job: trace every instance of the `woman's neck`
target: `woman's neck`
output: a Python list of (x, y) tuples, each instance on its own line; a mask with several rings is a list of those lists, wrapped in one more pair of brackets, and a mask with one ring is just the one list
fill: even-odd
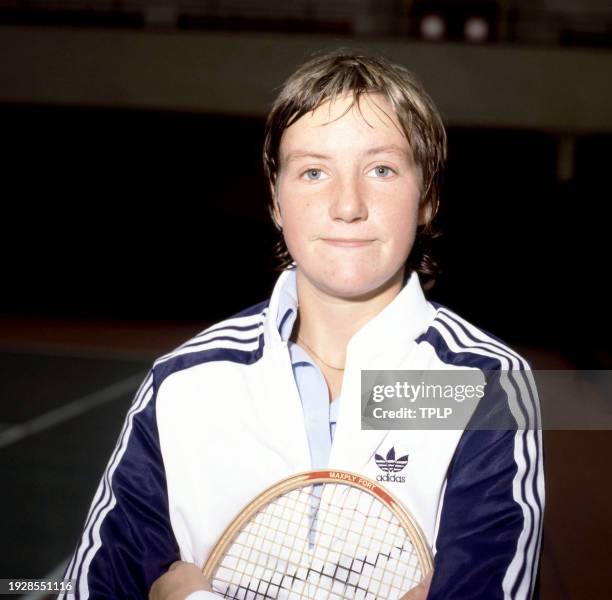
[(301, 341), (320, 361), (338, 368), (344, 368), (347, 345), (352, 336), (364, 325), (385, 308), (397, 295), (401, 289), (404, 276), (401, 272), (383, 288), (365, 298), (356, 299), (335, 297), (325, 293), (311, 284), (298, 268), (297, 274), (297, 286), (299, 307), (297, 320), (292, 337), (296, 341)]

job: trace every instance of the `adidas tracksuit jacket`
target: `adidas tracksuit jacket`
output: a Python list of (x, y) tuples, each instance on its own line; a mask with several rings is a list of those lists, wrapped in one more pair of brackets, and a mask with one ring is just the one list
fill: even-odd
[[(279, 291), (288, 272), (282, 273), (270, 299), (203, 331), (170, 353), (156, 360), (137, 392), (91, 506), (81, 539), (64, 577), (78, 580), (74, 598), (147, 598), (150, 585), (178, 558), (202, 566), (217, 539), (236, 515), (259, 492), (281, 479), (312, 468), (303, 414), (287, 347), (275, 326)], [(358, 472), (375, 480), (380, 471), (374, 454), (386, 456), (392, 447), (396, 457), (410, 457), (402, 473), (404, 481), (382, 482), (415, 516), (436, 555), (429, 600), (522, 599), (532, 598), (541, 541), (544, 489), (541, 431), (537, 430), (361, 431), (360, 369), (529, 369), (525, 360), (499, 341), (444, 307), (427, 302), (414, 272), (401, 292), (387, 307), (358, 331), (349, 342), (338, 419), (328, 467)], [(538, 415), (537, 398), (531, 389), (529, 394), (509, 394), (500, 400), (482, 399), (473, 418), (485, 422), (494, 413), (525, 410)]]

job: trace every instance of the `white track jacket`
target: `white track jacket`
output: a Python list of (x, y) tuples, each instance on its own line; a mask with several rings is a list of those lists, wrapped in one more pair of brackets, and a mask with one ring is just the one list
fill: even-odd
[[(218, 538), (241, 509), (265, 488), (286, 477), (311, 468), (303, 412), (286, 345), (275, 326), (279, 291), (287, 272), (283, 272), (269, 299), (201, 332), (170, 353), (155, 360), (134, 399), (91, 506), (82, 536), (64, 577), (78, 580), (73, 598), (147, 598), (150, 585), (178, 558), (202, 566)], [(428, 600), (531, 599), (537, 574), (544, 500), (544, 481), (540, 430), (390, 431), (361, 430), (360, 370), (365, 369), (529, 369), (526, 361), (493, 336), (478, 329), (448, 309), (425, 300), (417, 275), (413, 273), (401, 292), (387, 307), (358, 331), (349, 342), (337, 424), (328, 468), (350, 470), (374, 479), (381, 474), (374, 454), (386, 456), (393, 447), (396, 456), (410, 456), (401, 482), (382, 482), (414, 515), (435, 553), (435, 569)], [(495, 413), (524, 409), (538, 415), (536, 390), (526, 393), (481, 400), (472, 418), (484, 422)]]

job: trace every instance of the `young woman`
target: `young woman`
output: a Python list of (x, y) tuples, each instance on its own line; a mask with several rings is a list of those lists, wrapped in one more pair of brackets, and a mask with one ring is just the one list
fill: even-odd
[(204, 331), (155, 363), (137, 394), (92, 505), (82, 538), (65, 576), (77, 580), (76, 598), (144, 597), (193, 600), (215, 597), (200, 570), (220, 534), (246, 504), (266, 487), (296, 472), (325, 467), (354, 471), (374, 479), (381, 473), (374, 456), (393, 452), (410, 457), (401, 477), (383, 484), (411, 509), (436, 556), (433, 574), (404, 598), (524, 599), (532, 598), (539, 554), (544, 493), (540, 431), (486, 428), (492, 414), (538, 411), (535, 392), (482, 398), (469, 430), (407, 431), (361, 431), (360, 373), (364, 369), (529, 369), (525, 361), (502, 343), (444, 307), (427, 302), (423, 290), (436, 276), (427, 248), (438, 206), (438, 183), (446, 152), (446, 134), (434, 105), (409, 72), (380, 58), (342, 50), (315, 57), (300, 67), (285, 83), (267, 119), (264, 164), (271, 191), (271, 214), (282, 236), (283, 270), (268, 300)]

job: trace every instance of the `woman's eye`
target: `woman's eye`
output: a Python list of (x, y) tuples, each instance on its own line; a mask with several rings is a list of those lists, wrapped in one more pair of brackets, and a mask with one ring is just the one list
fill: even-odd
[(321, 179), (322, 173), (323, 172), (319, 169), (310, 169), (306, 171), (305, 171), (303, 175), (304, 176), (305, 176), (307, 180), (313, 181), (317, 181)]
[(372, 171), (373, 171), (376, 177), (384, 178), (388, 177), (395, 172), (389, 167), (380, 165), (380, 166), (375, 167)]

